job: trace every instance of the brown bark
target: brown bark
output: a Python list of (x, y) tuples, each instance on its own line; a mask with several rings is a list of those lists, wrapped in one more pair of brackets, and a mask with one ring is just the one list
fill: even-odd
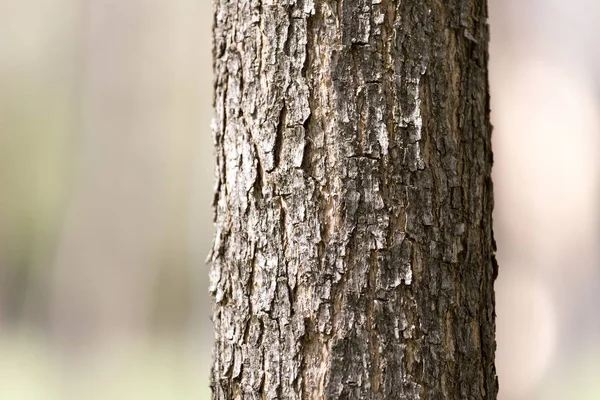
[(214, 317), (216, 337), (212, 378), (213, 399), (496, 399), (493, 281), (496, 275), (492, 226), (491, 135), (487, 73), (488, 41), (486, 0), (216, 0), (214, 33), (215, 105), (214, 135), (217, 152), (217, 182), (215, 198), (216, 237), (212, 254), (211, 287), (215, 302)]

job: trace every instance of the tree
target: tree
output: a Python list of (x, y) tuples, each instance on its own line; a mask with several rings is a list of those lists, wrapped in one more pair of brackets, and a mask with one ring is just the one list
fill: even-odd
[(491, 136), (487, 71), (488, 47), (487, 5), (485, 0), (216, 0), (214, 34), (215, 104), (214, 134), (217, 157), (217, 180), (214, 204), (216, 236), (211, 257), (211, 290), (215, 300), (214, 319), (216, 336), (212, 379), (213, 399), (496, 399), (497, 381), (494, 364), (495, 336), (493, 283), (496, 275), (492, 227)]

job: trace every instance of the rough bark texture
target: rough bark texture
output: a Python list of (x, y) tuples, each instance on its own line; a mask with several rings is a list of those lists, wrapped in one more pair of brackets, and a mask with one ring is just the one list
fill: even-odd
[(214, 50), (216, 115), (213, 128), (217, 155), (217, 180), (215, 200), (216, 237), (212, 254), (211, 287), (215, 302), (214, 321), (216, 334), (212, 379), (213, 399), (496, 399), (493, 281), (496, 274), (492, 228), (491, 136), (487, 74), (488, 36), (486, 0), (215, 0)]

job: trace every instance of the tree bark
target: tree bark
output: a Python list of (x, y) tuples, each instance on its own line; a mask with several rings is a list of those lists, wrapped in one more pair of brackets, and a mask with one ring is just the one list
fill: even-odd
[(496, 399), (494, 285), (496, 273), (492, 227), (491, 136), (487, 71), (489, 35), (486, 0), (216, 0), (214, 34), (215, 103), (214, 135), (217, 157), (217, 181), (214, 205), (216, 236), (211, 257), (211, 291), (214, 297), (215, 342), (212, 381), (213, 399)]

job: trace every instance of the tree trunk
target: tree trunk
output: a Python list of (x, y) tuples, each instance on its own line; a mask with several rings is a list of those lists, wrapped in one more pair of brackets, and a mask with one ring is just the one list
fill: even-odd
[(494, 364), (495, 338), (493, 281), (496, 275), (492, 226), (491, 137), (487, 72), (488, 44), (486, 0), (216, 0), (214, 33), (215, 105), (214, 135), (217, 154), (217, 180), (215, 200), (216, 237), (212, 254), (211, 287), (215, 302), (214, 319), (216, 336), (212, 379), (213, 399), (496, 399), (497, 383)]

